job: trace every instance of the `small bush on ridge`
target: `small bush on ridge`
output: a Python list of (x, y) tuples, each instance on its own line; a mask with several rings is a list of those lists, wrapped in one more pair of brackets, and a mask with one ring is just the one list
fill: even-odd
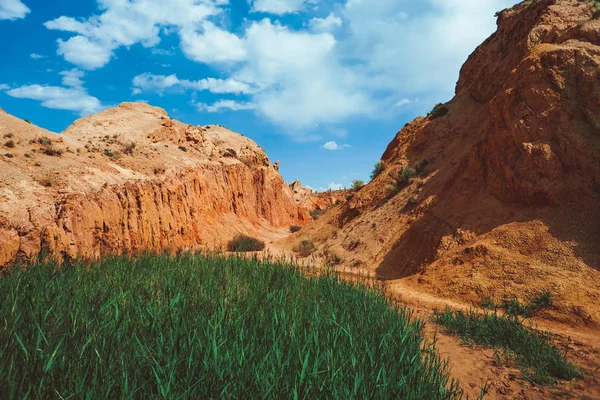
[(228, 251), (235, 252), (249, 252), (262, 251), (265, 247), (265, 243), (255, 238), (245, 235), (240, 234), (230, 241), (228, 243), (227, 247)]

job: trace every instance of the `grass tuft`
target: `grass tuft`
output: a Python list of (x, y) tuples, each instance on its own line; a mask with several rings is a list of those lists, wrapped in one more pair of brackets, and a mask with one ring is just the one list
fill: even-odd
[(522, 371), (525, 378), (537, 384), (551, 384), (557, 379), (571, 380), (582, 377), (579, 368), (567, 361), (567, 352), (562, 353), (550, 343), (551, 333), (537, 331), (523, 326), (517, 316), (505, 315), (500, 315), (496, 312), (492, 313), (478, 314), (471, 310), (468, 314), (459, 311), (454, 312), (448, 308), (443, 312), (435, 312), (431, 320), (446, 328), (448, 332), (461, 338), (464, 342), (491, 347), (499, 347), (515, 355), (518, 364)]
[(239, 234), (227, 244), (228, 251), (235, 252), (249, 252), (262, 251), (265, 247), (265, 243), (255, 238), (248, 236)]
[(298, 245), (293, 248), (293, 251), (297, 253), (302, 257), (307, 257), (314, 253), (316, 249), (316, 247), (312, 241), (308, 240), (301, 240), (301, 241)]

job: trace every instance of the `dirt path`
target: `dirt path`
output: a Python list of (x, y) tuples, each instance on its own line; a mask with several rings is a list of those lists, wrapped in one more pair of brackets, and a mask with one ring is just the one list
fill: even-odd
[[(570, 360), (582, 368), (585, 378), (574, 382), (561, 381), (552, 386), (539, 386), (522, 379), (520, 371), (513, 362), (497, 355), (496, 349), (476, 347), (465, 345), (456, 337), (444, 333), (441, 327), (429, 321), (434, 309), (440, 310), (449, 307), (454, 310), (470, 310), (472, 305), (439, 297), (416, 288), (405, 279), (384, 282), (387, 291), (395, 301), (414, 309), (415, 315), (425, 321), (424, 332), (429, 339), (436, 341), (436, 346), (441, 356), (447, 360), (452, 378), (457, 380), (470, 398), (478, 398), (483, 387), (489, 387), (485, 399), (548, 399), (552, 398), (571, 399), (600, 399), (600, 330), (582, 327), (574, 327), (545, 320), (535, 320), (531, 322), (540, 329), (552, 332), (557, 345), (563, 348), (570, 338), (568, 353)], [(297, 259), (294, 254), (279, 245), (277, 240), (289, 235), (285, 230), (268, 238), (267, 255), (276, 258), (294, 259), (301, 264), (323, 266), (323, 260), (313, 257), (306, 259)], [(367, 279), (374, 278), (365, 270), (340, 270), (339, 273), (351, 279)]]

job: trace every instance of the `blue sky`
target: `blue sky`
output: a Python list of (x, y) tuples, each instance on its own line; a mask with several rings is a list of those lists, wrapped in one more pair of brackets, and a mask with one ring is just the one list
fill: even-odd
[(349, 185), (353, 179), (367, 180), (374, 165), (398, 130), (408, 121), (427, 112), (435, 103), (451, 99), (460, 67), (474, 48), (495, 30), (494, 12), (516, 4), (516, 0), (97, 0), (0, 0), (0, 37), (4, 38), (0, 76), (0, 106), (8, 112), (58, 133), (78, 118), (125, 101), (143, 101), (165, 108), (172, 117), (195, 125), (222, 124), (253, 139), (266, 150), (272, 161), (280, 160), (282, 174), (287, 181), (298, 179), (317, 190)]

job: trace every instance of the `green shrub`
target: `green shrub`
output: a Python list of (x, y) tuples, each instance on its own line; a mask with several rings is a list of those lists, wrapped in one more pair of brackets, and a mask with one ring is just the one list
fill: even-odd
[(127, 399), (206, 399), (210, 398), (315, 399), (459, 399), (461, 394), (455, 382), (450, 380), (446, 366), (431, 343), (425, 343), (422, 336), (423, 323), (408, 310), (391, 305), (382, 292), (358, 283), (348, 282), (331, 273), (308, 277), (298, 268), (278, 263), (270, 264), (244, 257), (227, 257), (183, 255), (143, 255), (133, 261), (124, 257), (104, 259), (91, 265), (82, 262), (60, 266), (49, 263), (25, 268), (11, 267), (0, 279), (0, 393), (2, 398)]
[(245, 235), (240, 234), (230, 241), (228, 243), (227, 247), (228, 251), (235, 252), (253, 252), (260, 251), (264, 250), (265, 246), (264, 242), (252, 237)]
[(466, 342), (491, 347), (499, 347), (514, 354), (525, 378), (535, 383), (544, 384), (553, 383), (555, 378), (570, 380), (582, 377), (578, 367), (568, 362), (566, 356), (550, 343), (552, 334), (525, 328), (519, 321), (518, 317), (493, 313), (478, 314), (471, 310), (468, 315), (461, 312), (453, 312), (447, 308), (443, 313), (435, 312), (432, 318), (433, 321), (445, 327), (449, 333), (456, 335)]
[(14, 140), (9, 140), (5, 143), (5, 147), (9, 148), (13, 148), (15, 147), (15, 143)]
[(352, 189), (356, 191), (360, 190), (364, 185), (365, 187), (365, 182), (361, 180), (353, 180), (351, 186)]
[(293, 248), (293, 251), (297, 253), (302, 257), (307, 257), (311, 255), (316, 249), (316, 247), (312, 241), (306, 240), (302, 240), (298, 245)]
[(4, 154), (5, 157), (10, 159), (14, 158), (14, 155), (11, 153), (9, 152)]
[(319, 209), (320, 210), (316, 210), (310, 211), (310, 214), (314, 221), (318, 219), (323, 215), (325, 214), (327, 210), (323, 210)]
[(384, 163), (380, 161), (375, 164), (372, 172), (370, 176), (371, 180), (375, 179), (378, 176), (383, 172), (385, 168), (385, 164)]
[(551, 292), (543, 290), (526, 304), (522, 304), (517, 298), (508, 299), (504, 299), (498, 305), (489, 297), (483, 299), (480, 303), (482, 307), (490, 309), (502, 309), (509, 315), (515, 317), (521, 316), (528, 318), (533, 316), (543, 309), (552, 307), (553, 303)]
[(406, 183), (410, 183), (410, 180), (415, 177), (416, 173), (415, 169), (410, 167), (404, 167), (402, 170), (401, 177), (402, 175), (402, 180)]
[(132, 142), (123, 147), (123, 153), (127, 155), (132, 155), (136, 147), (136, 143)]
[(442, 117), (446, 115), (449, 111), (447, 107), (443, 104), (441, 103), (437, 103), (433, 108), (427, 115), (430, 119), (434, 119)]
[(290, 226), (290, 229), (289, 229), (291, 233), (295, 233), (301, 230), (302, 227), (298, 225), (294, 225)]
[(50, 156), (61, 156), (63, 152), (62, 150), (54, 148), (53, 146), (49, 145), (47, 146), (45, 146), (42, 151), (43, 153), (44, 154)]
[(116, 155), (109, 149), (107, 148), (105, 149), (104, 150), (104, 155), (105, 155), (112, 158), (113, 157)]
[(178, 148), (182, 151), (187, 152), (187, 148), (184, 146), (178, 146)]

